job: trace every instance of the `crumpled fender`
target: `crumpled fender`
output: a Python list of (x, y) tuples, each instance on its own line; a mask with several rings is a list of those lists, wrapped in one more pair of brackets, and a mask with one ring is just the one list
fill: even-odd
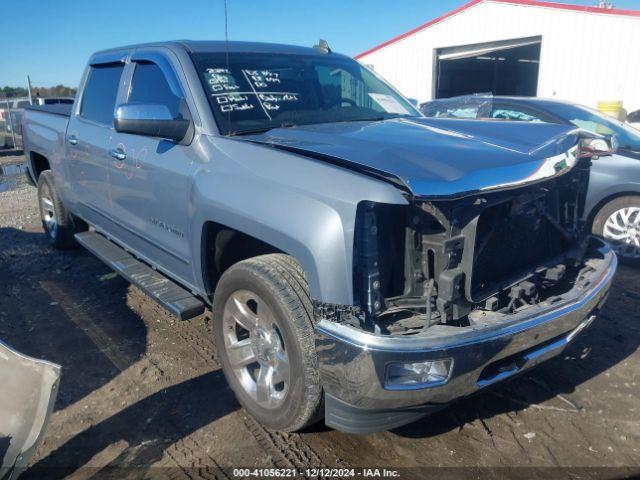
[(51, 362), (35, 359), (19, 353), (0, 341), (0, 479), (14, 479), (26, 468), (44, 434), (52, 412), (57, 394), (61, 367)]

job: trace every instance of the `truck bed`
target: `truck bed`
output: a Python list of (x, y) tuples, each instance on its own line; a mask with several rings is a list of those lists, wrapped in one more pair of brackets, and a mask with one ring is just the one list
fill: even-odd
[(55, 104), (40, 106), (30, 106), (26, 108), (21, 120), (25, 158), (27, 162), (29, 177), (33, 183), (37, 183), (42, 166), (37, 159), (45, 159), (49, 166), (47, 168), (55, 169), (54, 161), (62, 158), (64, 154), (65, 136), (72, 108), (71, 104)]
[(41, 105), (43, 106), (33, 105), (25, 107), (25, 110), (32, 110), (54, 114), (63, 116), (70, 117), (73, 105), (71, 104), (55, 104), (51, 105)]

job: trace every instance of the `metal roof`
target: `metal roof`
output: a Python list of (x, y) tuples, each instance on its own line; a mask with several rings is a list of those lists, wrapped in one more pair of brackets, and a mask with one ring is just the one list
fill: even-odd
[(404, 33), (393, 38), (367, 50), (355, 56), (356, 59), (363, 57), (387, 46), (428, 28), (449, 18), (473, 7), (481, 3), (502, 3), (523, 6), (538, 7), (580, 12), (585, 13), (593, 13), (607, 15), (613, 15), (635, 17), (640, 18), (640, 10), (612, 9), (608, 9), (591, 6), (572, 5), (568, 4), (534, 0), (473, 0), (468, 3), (458, 8)]

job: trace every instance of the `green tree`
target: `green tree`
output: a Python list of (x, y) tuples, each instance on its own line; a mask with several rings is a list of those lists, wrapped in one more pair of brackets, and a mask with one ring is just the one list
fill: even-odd
[[(32, 89), (32, 94), (34, 97), (38, 96), (42, 97), (55, 96), (74, 97), (77, 91), (77, 89), (60, 84), (53, 87), (36, 87)], [(24, 97), (28, 96), (28, 90), (23, 87), (16, 87), (4, 86), (0, 91), (0, 98), (7, 98)]]

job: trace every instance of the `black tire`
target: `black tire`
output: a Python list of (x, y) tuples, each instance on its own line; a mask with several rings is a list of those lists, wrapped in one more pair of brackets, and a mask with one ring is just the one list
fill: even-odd
[(66, 250), (78, 247), (73, 235), (79, 230), (76, 226), (71, 215), (66, 209), (63, 204), (54, 183), (52, 172), (48, 169), (40, 173), (37, 184), (39, 209), (45, 235), (53, 247), (60, 250)]
[(617, 211), (627, 208), (640, 208), (640, 196), (634, 195), (629, 195), (616, 198), (602, 206), (595, 216), (592, 225), (592, 233), (608, 241), (615, 249), (619, 259), (623, 263), (634, 266), (640, 266), (640, 258), (634, 258), (626, 255), (613, 245), (612, 241), (607, 239), (605, 232), (605, 224), (608, 218)]
[[(275, 430), (293, 432), (304, 428), (320, 420), (323, 414), (322, 403), (323, 393), (321, 385), (315, 348), (312, 318), (312, 305), (303, 271), (294, 259), (284, 254), (269, 254), (242, 261), (232, 266), (223, 274), (216, 288), (213, 305), (213, 327), (218, 355), (226, 378), (236, 397), (245, 410), (266, 427)], [(287, 353), (290, 370), (290, 383), (282, 404), (275, 408), (266, 408), (250, 395), (240, 381), (231, 364), (224, 337), (225, 329), (223, 318), (225, 306), (233, 294), (240, 291), (254, 292), (271, 310), (279, 336)]]

